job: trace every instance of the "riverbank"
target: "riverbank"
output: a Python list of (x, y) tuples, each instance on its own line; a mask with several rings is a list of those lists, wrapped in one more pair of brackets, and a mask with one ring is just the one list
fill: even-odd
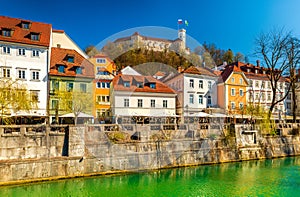
[[(157, 138), (162, 131), (152, 131), (145, 126), (137, 129), (145, 133), (136, 140), (122, 141), (113, 141), (108, 136), (104, 126), (83, 126), (81, 127), (71, 127), (65, 128), (63, 133), (59, 133), (55, 134), (48, 130), (42, 135), (38, 133), (39, 138), (28, 135), (26, 130), (21, 133), (8, 137), (7, 134), (1, 137), (1, 150), (0, 171), (2, 175), (0, 178), (0, 185), (5, 185), (18, 184), (69, 178), (100, 175), (120, 173), (127, 173), (188, 166), (203, 165), (259, 159), (283, 157), (300, 155), (300, 141), (299, 136), (290, 135), (288, 136), (260, 136), (259, 134), (247, 133), (246, 136), (240, 136), (243, 129), (236, 126), (235, 132), (235, 136), (210, 135), (209, 137), (203, 137), (201, 131), (188, 135), (189, 130), (174, 130), (169, 132), (165, 131), (165, 137), (152, 140), (154, 133)], [(10, 159), (3, 159), (5, 155)], [(256, 138), (251, 141), (251, 136)]]

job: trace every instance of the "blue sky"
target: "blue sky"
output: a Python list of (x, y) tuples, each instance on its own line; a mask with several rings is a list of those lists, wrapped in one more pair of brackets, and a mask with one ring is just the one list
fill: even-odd
[[(197, 0), (193, 1), (189, 0), (180, 1), (174, 0), (154, 0), (150, 1), (146, 0), (129, 0), (131, 1), (119, 0), (96, 1), (88, 0), (83, 1), (61, 0), (43, 1), (29, 0), (25, 1), (21, 0), (1, 1), (0, 14), (7, 16), (28, 19), (52, 24), (54, 29), (63, 29), (82, 49), (91, 44), (96, 45), (105, 39), (119, 32), (132, 28), (146, 26), (156, 26), (177, 29), (177, 19), (181, 18), (190, 22), (187, 28), (187, 34), (192, 37), (199, 43), (214, 43), (219, 47), (225, 49), (231, 49), (235, 52), (239, 51), (248, 56), (253, 52), (255, 37), (261, 32), (265, 32), (275, 27), (284, 27), (288, 30), (292, 30), (296, 36), (300, 36), (300, 1), (294, 0), (250, 0), (246, 1), (240, 0)], [(170, 35), (167, 39), (176, 39)]]

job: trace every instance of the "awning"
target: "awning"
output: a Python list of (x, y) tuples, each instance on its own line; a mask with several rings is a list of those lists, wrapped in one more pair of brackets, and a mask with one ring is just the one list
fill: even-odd
[(229, 117), (225, 114), (217, 113), (213, 113), (213, 115), (212, 113), (210, 117), (217, 117), (224, 118)]
[(190, 114), (187, 116), (192, 117), (210, 117), (210, 114), (203, 112), (197, 112), (199, 113)]
[[(80, 112), (78, 116), (76, 117), (79, 118), (95, 118), (91, 115)], [(61, 118), (74, 118), (75, 116), (75, 114), (73, 113), (70, 113), (66, 114), (59, 116)]]

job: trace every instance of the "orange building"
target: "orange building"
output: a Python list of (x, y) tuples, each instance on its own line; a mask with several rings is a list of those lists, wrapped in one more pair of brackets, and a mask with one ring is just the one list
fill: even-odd
[(93, 114), (98, 120), (99, 121), (106, 121), (110, 120), (111, 113), (110, 106), (110, 84), (116, 73), (116, 66), (112, 60), (107, 56), (102, 54), (98, 54), (94, 56), (93, 56), (88, 60), (94, 65), (95, 77), (93, 84), (94, 94), (94, 107)]
[(228, 115), (242, 114), (245, 112), (246, 102), (246, 94), (248, 83), (248, 81), (246, 77), (242, 71), (239, 64), (241, 62), (237, 62), (226, 66), (220, 75), (219, 81), (217, 86), (218, 92), (218, 105), (225, 110)]

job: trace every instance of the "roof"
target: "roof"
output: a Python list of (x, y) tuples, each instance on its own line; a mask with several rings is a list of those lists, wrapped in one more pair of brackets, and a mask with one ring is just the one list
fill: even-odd
[(237, 73), (241, 73), (241, 74), (243, 73), (241, 69), (240, 68), (240, 64), (238, 63), (236, 64), (235, 63), (227, 65), (223, 71), (222, 72), (219, 79), (219, 83), (224, 82), (228, 79), (228, 78), (233, 72)]
[(165, 76), (165, 73), (160, 71), (158, 71), (152, 76)]
[(201, 75), (205, 75), (214, 77), (218, 77), (217, 76), (211, 69), (204, 67), (196, 67), (192, 66), (183, 71), (183, 73), (196, 74)]
[[(76, 51), (71, 49), (67, 49), (52, 47), (51, 49), (51, 53), (50, 70), (49, 74), (53, 76), (53, 75), (58, 76), (77, 77), (81, 77), (94, 78), (94, 67), (92, 63), (91, 63)], [(65, 66), (65, 72), (63, 73), (59, 73), (58, 70), (58, 66), (61, 65)], [(79, 67), (83, 68), (82, 69), (82, 74), (76, 74), (76, 68), (78, 68)], [(67, 57), (74, 57), (74, 63), (69, 62), (67, 61)]]
[[(8, 29), (12, 31), (12, 35), (9, 37), (0, 35), (0, 41), (19, 43), (33, 45), (49, 47), (50, 45), (50, 38), (52, 26), (49, 24), (39, 22), (35, 22), (16, 18), (12, 18), (4, 16), (0, 16), (0, 30)], [(39, 34), (39, 40), (31, 40), (30, 36), (32, 33)], [(22, 23), (29, 23), (29, 29), (22, 28)]]
[[(157, 80), (151, 76), (145, 76), (127, 75), (119, 74), (114, 78), (112, 82), (114, 90), (117, 91), (121, 91), (138, 92), (157, 93), (162, 93), (175, 94), (175, 91), (163, 83), (158, 80)], [(130, 83), (130, 87), (125, 87), (123, 83), (125, 81), (126, 81)], [(150, 88), (149, 83), (155, 83), (157, 87), (153, 88)], [(137, 87), (137, 82), (143, 83), (143, 87)]]

